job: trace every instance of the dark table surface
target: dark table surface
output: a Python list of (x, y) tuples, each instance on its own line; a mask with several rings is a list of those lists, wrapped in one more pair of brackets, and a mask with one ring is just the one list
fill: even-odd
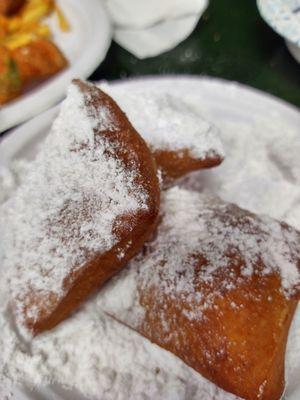
[(170, 51), (158, 56), (141, 61), (113, 42), (104, 63), (95, 72), (91, 78), (95, 80), (110, 79), (148, 75), (179, 74), (208, 75), (241, 82), (272, 94), (300, 107), (300, 65), (293, 58), (287, 50), (284, 40), (279, 36), (263, 21), (258, 12), (255, 0), (210, 0), (210, 6), (202, 17), (193, 33), (186, 40)]

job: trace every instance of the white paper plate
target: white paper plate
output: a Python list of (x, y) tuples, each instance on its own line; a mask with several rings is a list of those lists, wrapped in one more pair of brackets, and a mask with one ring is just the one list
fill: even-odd
[[(286, 127), (294, 129), (300, 127), (300, 113), (297, 109), (278, 99), (253, 89), (234, 83), (208, 78), (169, 77), (165, 78), (152, 78), (122, 81), (113, 84), (121, 85), (131, 91), (144, 89), (159, 90), (167, 90), (186, 99), (190, 97), (197, 101), (209, 118), (216, 123), (223, 121), (232, 121), (245, 122), (251, 124), (257, 117), (264, 116), (267, 112), (273, 115), (279, 115)], [(36, 151), (37, 145), (46, 135), (59, 109), (59, 105), (36, 117), (22, 126), (9, 133), (0, 143), (0, 164), (8, 165), (12, 159), (31, 158)], [(42, 388), (34, 393), (27, 390), (16, 390), (15, 400), (36, 399), (50, 400), (55, 399), (71, 399), (82, 400), (78, 393), (67, 391), (55, 386), (49, 388)], [(300, 396), (299, 377), (300, 371), (294, 371), (287, 387), (285, 400), (299, 400)], [(300, 332), (300, 312), (299, 308), (294, 323), (294, 327), (291, 331), (294, 336), (297, 328)], [(289, 348), (289, 352), (293, 352), (293, 348)]]
[(66, 88), (73, 77), (87, 78), (104, 59), (111, 42), (111, 26), (103, 4), (101, 0), (88, 0), (84, 1), (76, 0), (57, 0), (71, 25), (71, 31), (66, 33), (61, 32), (54, 15), (49, 21), (54, 33), (54, 40), (67, 57), (70, 64), (69, 68), (36, 88), (7, 105), (3, 106), (0, 110), (0, 133), (27, 120), (52, 106), (64, 97)]

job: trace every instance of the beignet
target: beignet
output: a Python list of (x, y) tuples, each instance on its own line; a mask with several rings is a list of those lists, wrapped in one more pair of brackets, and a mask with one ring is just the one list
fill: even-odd
[(128, 91), (126, 87), (103, 84), (104, 90), (112, 96), (126, 114), (131, 122), (148, 144), (153, 153), (162, 175), (164, 187), (169, 186), (175, 180), (193, 171), (218, 166), (224, 160), (224, 150), (216, 127), (205, 119), (187, 102), (177, 96), (151, 91), (140, 90)]
[(2, 243), (4, 251), (3, 269), (11, 291), (12, 305), (20, 329), (24, 326), (35, 334), (52, 328), (67, 317), (88, 296), (121, 268), (139, 249), (155, 228), (157, 221), (160, 194), (155, 163), (148, 147), (113, 100), (94, 85), (77, 80), (70, 86), (67, 98), (63, 104), (60, 113), (36, 158), (32, 163), (21, 186), (2, 207), (1, 214), (3, 221)]
[[(245, 399), (279, 400), (284, 388), (284, 361), (287, 336), (299, 295), (300, 269), (300, 234), (291, 227), (267, 217), (260, 217), (211, 196), (176, 188), (162, 193), (161, 219), (156, 236), (116, 279), (104, 291), (102, 306), (106, 312), (160, 346), (173, 353), (205, 377), (223, 389)], [(131, 294), (124, 295), (123, 288)]]

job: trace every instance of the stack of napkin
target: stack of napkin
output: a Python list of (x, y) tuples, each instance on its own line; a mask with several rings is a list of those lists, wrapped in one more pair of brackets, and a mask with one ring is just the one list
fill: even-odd
[(208, 5), (208, 0), (109, 0), (105, 0), (106, 5), (114, 26), (114, 40), (120, 45), (140, 59), (155, 56), (169, 50), (174, 47), (189, 36), (194, 29), (198, 21)]

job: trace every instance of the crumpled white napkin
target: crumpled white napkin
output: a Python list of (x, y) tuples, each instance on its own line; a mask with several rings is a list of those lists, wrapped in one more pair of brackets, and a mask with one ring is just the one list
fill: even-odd
[(105, 0), (108, 11), (114, 25), (114, 40), (119, 44), (137, 57), (141, 59), (158, 55), (174, 47), (186, 38), (194, 29), (199, 19), (207, 7), (209, 0)]

